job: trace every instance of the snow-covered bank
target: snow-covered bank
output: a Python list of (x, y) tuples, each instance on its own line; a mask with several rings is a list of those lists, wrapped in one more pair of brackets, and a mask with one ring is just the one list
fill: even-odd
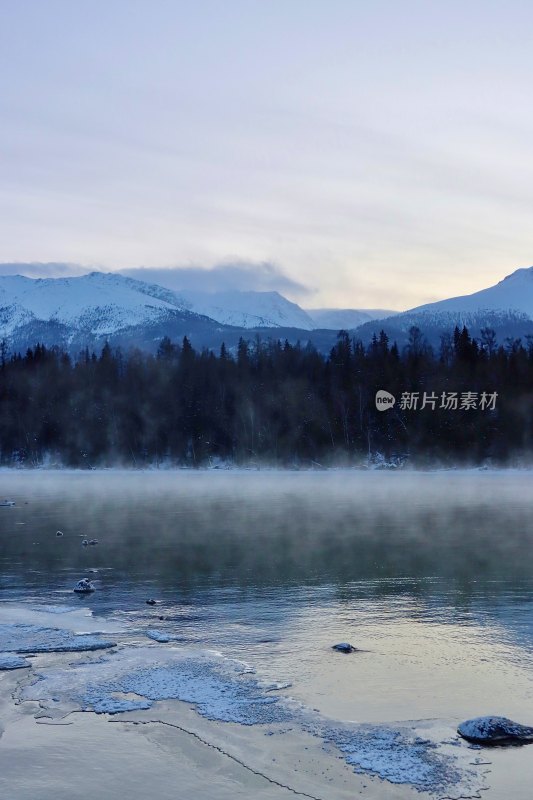
[(218, 473), (247, 474), (256, 472), (275, 473), (311, 473), (320, 472), (353, 474), (370, 472), (425, 473), (469, 473), (486, 472), (492, 474), (504, 474), (533, 472), (533, 462), (528, 461), (520, 464), (505, 465), (478, 465), (406, 464), (399, 466), (393, 463), (362, 463), (348, 466), (344, 464), (336, 466), (315, 463), (283, 466), (266, 464), (255, 464), (241, 465), (228, 463), (213, 465), (205, 465), (193, 467), (173, 464), (156, 464), (144, 466), (104, 466), (87, 469), (58, 465), (48, 465), (0, 466), (0, 475), (43, 474), (88, 475), (98, 475), (121, 474), (125, 475), (146, 474), (181, 474), (186, 473), (197, 474), (208, 473), (213, 475)]

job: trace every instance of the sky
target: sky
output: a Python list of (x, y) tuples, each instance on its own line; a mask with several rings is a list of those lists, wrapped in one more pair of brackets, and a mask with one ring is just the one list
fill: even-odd
[[(91, 0), (2, 0), (0, 7), (0, 262), (44, 262), (110, 270), (147, 267), (205, 270), (207, 289), (216, 275), (240, 265), (249, 289), (268, 285), (305, 306), (406, 308), (487, 287), (518, 268), (533, 264), (533, 103), (531, 98), (533, 6), (530, 2), (331, 0)], [(53, 276), (53, 265), (40, 270)]]

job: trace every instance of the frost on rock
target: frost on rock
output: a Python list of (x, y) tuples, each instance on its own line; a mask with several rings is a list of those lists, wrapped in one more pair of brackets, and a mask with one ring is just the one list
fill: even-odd
[(522, 725), (504, 717), (492, 716), (486, 716), (467, 720), (458, 726), (458, 733), (464, 738), (475, 743), (484, 744), (527, 743), (533, 742), (533, 727)]
[(30, 662), (24, 658), (13, 653), (0, 653), (0, 670), (12, 670), (31, 666)]
[(76, 634), (66, 629), (42, 627), (28, 624), (18, 623), (14, 624), (0, 624), (0, 652), (31, 653), (90, 651), (114, 647), (116, 643), (104, 640), (97, 634)]

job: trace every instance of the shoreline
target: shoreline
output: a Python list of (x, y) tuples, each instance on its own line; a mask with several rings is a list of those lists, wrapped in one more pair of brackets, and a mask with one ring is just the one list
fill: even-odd
[[(457, 724), (452, 720), (437, 719), (373, 724), (336, 721), (315, 712), (282, 692), (278, 695), (281, 708), (289, 711), (289, 716), (254, 717), (264, 700), (248, 694), (234, 695), (232, 688), (256, 681), (248, 670), (233, 672), (235, 662), (213, 652), (151, 643), (138, 646), (138, 631), (115, 630), (115, 651), (36, 652), (28, 655), (30, 667), (0, 672), (0, 759), (0, 794), (20, 800), (65, 800), (85, 796), (87, 786), (98, 780), (98, 795), (104, 800), (112, 800), (121, 794), (135, 800), (151, 795), (160, 799), (228, 800), (251, 796), (267, 800), (296, 796), (310, 800), (350, 800), (357, 795), (372, 800), (411, 800), (428, 798), (479, 798), (481, 790), (486, 800), (501, 800), (510, 767), (517, 771), (522, 784), (513, 787), (513, 800), (528, 800), (533, 767), (522, 758), (521, 748), (499, 751), (472, 747), (452, 734)], [(151, 670), (174, 665), (188, 686), (197, 686), (214, 710), (208, 714), (194, 694), (180, 698), (168, 693), (145, 708), (99, 713), (82, 699), (85, 686), (92, 687), (93, 697), (103, 690), (131, 698), (142, 696), (142, 690), (120, 686), (121, 675), (155, 675)], [(79, 611), (50, 615), (49, 611), (10, 602), (1, 608), (3, 620), (14, 619), (19, 626), (28, 611), (28, 623), (43, 614), (42, 624), (56, 623), (72, 631), (113, 629), (112, 618), (95, 618)], [(208, 666), (215, 659), (222, 663), (225, 687), (220, 695)], [(238, 710), (236, 719), (224, 718), (225, 708)], [(187, 674), (191, 657), (194, 665), (192, 681)], [(251, 710), (238, 720), (247, 703)], [(36, 629), (41, 640), (45, 631)]]
[(185, 473), (189, 474), (202, 473), (253, 473), (257, 472), (276, 473), (301, 473), (308, 474), (328, 472), (353, 474), (384, 473), (410, 474), (429, 473), (480, 473), (501, 474), (533, 472), (533, 463), (529, 464), (504, 466), (473, 465), (469, 466), (458, 465), (450, 466), (392, 466), (370, 465), (348, 466), (344, 465), (336, 466), (317, 465), (307, 466), (235, 465), (213, 466), (204, 465), (199, 467), (174, 465), (166, 466), (105, 466), (90, 468), (59, 466), (0, 466), (0, 475), (43, 474), (51, 474), (64, 473), (80, 475), (103, 474), (115, 473), (120, 474), (158, 474)]
[(283, 747), (279, 748), (279, 737), (256, 729), (206, 720), (197, 715), (184, 702), (158, 703), (151, 711), (116, 715), (73, 712), (59, 719), (33, 718), (35, 703), (23, 703), (6, 711), (6, 693), (16, 690), (18, 681), (13, 675), (2, 681), (5, 674), (0, 675), (0, 706), (2, 710), (4, 730), (0, 739), (0, 751), (4, 765), (0, 774), (0, 794), (20, 800), (81, 798), (86, 796), (86, 787), (98, 781), (98, 796), (104, 800), (125, 796), (132, 800), (144, 800), (149, 795), (160, 800), (199, 798), (203, 800), (231, 800), (237, 797), (256, 797), (262, 800), (281, 800), (294, 796), (314, 800), (350, 800), (355, 796), (363, 796), (371, 800), (421, 800), (425, 795), (405, 786), (394, 785), (366, 775), (357, 775), (344, 761), (328, 757), (314, 738), (301, 732), (283, 732)]
[(32, 668), (0, 673), (0, 761), (0, 795), (21, 800), (65, 800), (86, 797), (86, 787), (98, 784), (98, 796), (104, 800), (126, 795), (130, 800), (144, 800), (148, 793), (159, 800), (230, 800), (252, 796), (262, 800), (281, 800), (294, 796), (309, 800), (351, 800), (358, 796), (371, 800), (436, 800), (442, 798), (481, 798), (499, 800), (509, 791), (508, 772), (514, 770), (513, 800), (529, 800), (533, 768), (522, 748), (472, 748), (471, 761), (484, 779), (484, 784), (465, 792), (457, 787), (428, 792), (404, 783), (394, 783), (368, 773), (355, 771), (335, 748), (309, 733), (290, 726), (269, 727), (240, 725), (203, 718), (189, 702), (174, 700), (156, 702), (152, 709), (100, 715), (91, 711), (43, 709), (40, 702), (15, 699), (32, 674), (39, 675), (46, 661), (67, 665), (75, 654), (66, 653), (34, 657)]

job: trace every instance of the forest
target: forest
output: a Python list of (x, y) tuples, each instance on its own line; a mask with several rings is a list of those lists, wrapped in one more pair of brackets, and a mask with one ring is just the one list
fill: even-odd
[[(401, 350), (382, 331), (367, 347), (342, 330), (328, 356), (311, 347), (274, 340), (241, 341), (233, 353), (222, 346), (219, 353), (194, 351), (186, 337), (179, 345), (164, 337), (155, 356), (136, 350), (125, 353), (105, 345), (99, 355), (85, 350), (74, 359), (60, 349), (37, 344), (24, 354), (9, 353), (5, 342), (0, 343), (0, 463), (5, 466), (131, 467), (265, 465), (302, 468), (338, 465), (392, 468), (408, 465), (490, 465), (526, 463), (533, 450), (533, 337), (498, 342), (492, 329), (484, 329), (479, 340), (471, 337), (466, 327), (444, 335), (437, 350), (429, 346), (419, 328), (410, 329), (408, 344)], [(376, 393), (382, 389), (396, 399), (385, 411), (377, 408)]]

